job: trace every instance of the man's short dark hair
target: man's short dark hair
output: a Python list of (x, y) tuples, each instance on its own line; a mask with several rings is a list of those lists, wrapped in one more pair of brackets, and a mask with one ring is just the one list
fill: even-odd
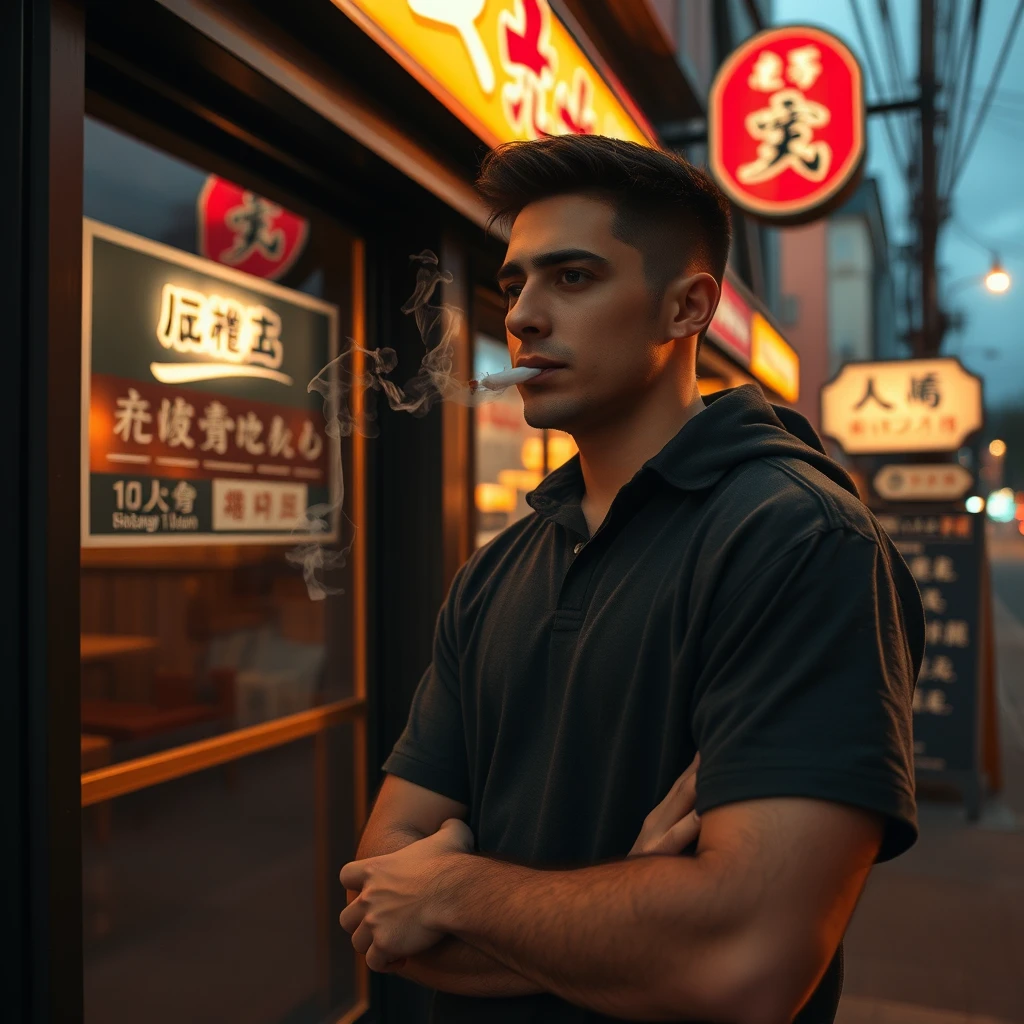
[(646, 279), (659, 302), (667, 284), (685, 270), (708, 271), (721, 285), (731, 242), (730, 202), (708, 173), (679, 156), (635, 143), (601, 136), (571, 134), (505, 144), (489, 152), (482, 162), (477, 189), (491, 211), (491, 222), (508, 226), (529, 203), (559, 195), (584, 194), (606, 202), (614, 208), (613, 235), (642, 253)]

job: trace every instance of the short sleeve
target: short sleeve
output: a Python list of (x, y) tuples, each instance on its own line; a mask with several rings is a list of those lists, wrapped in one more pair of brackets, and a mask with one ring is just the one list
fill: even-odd
[(908, 850), (918, 836), (913, 776), (912, 701), (916, 670), (904, 623), (906, 616), (922, 615), (919, 607), (905, 609), (894, 579), (890, 549), (850, 528), (819, 529), (762, 564), (733, 567), (717, 584), (704, 622), (699, 676), (694, 694), (693, 729), (701, 758), (697, 805), (700, 814), (722, 804), (769, 797), (807, 797), (848, 804), (884, 815), (886, 826), (879, 862)]
[(457, 632), (459, 588), (464, 568), (457, 575), (437, 618), (431, 663), (421, 679), (414, 693), (406, 726), (382, 768), (388, 772), (449, 798), (468, 805), (470, 798), (466, 744), (461, 705)]

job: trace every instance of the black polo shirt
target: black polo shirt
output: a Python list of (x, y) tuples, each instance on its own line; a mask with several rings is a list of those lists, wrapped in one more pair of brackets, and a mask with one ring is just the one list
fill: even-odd
[[(534, 511), (479, 549), (458, 572), (438, 619), (433, 659), (415, 694), (406, 728), (383, 769), (468, 805), (479, 851), (538, 867), (577, 867), (626, 856), (648, 814), (700, 749), (697, 810), (763, 797), (817, 797), (879, 812), (887, 821), (880, 861), (904, 852), (916, 839), (912, 743), (912, 694), (924, 647), (923, 613), (917, 586), (899, 554), (860, 500), (848, 475), (826, 455), (806, 419), (771, 405), (750, 385), (719, 394), (619, 491), (603, 524), (591, 538), (581, 507), (584, 485), (578, 456), (551, 474), (527, 498)], [(492, 1001), (441, 994), (436, 997), (433, 1021), (590, 1022), (606, 1019), (549, 995)], [(832, 1021), (841, 982), (841, 951), (799, 1022)]]

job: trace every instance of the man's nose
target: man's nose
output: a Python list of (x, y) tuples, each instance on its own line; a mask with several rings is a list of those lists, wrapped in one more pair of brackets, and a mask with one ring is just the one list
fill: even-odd
[(547, 337), (551, 332), (550, 317), (539, 295), (527, 285), (523, 289), (506, 315), (505, 322), (507, 331), (522, 341)]

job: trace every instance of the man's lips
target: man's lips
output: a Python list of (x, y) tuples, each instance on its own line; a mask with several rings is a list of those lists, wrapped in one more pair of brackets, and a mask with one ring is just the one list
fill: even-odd
[(537, 381), (541, 380), (560, 370), (566, 368), (563, 366), (551, 366), (543, 369), (535, 376), (524, 382), (523, 381), (523, 386), (527, 386), (531, 385)]
[(529, 356), (521, 359), (516, 363), (516, 368), (535, 368), (544, 370), (564, 368), (566, 365), (545, 357), (535, 356)]

